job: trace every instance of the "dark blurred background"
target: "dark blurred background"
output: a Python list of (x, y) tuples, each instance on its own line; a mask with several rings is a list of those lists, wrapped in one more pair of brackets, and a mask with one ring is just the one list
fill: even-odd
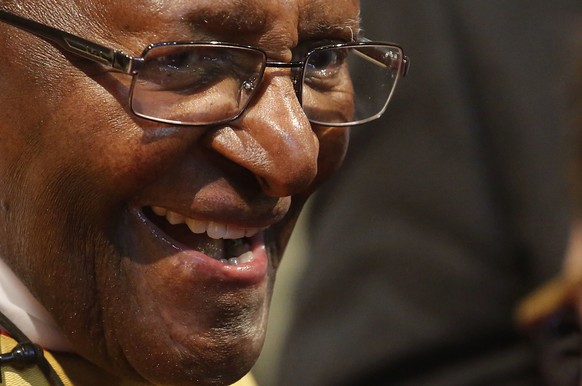
[(362, 15), (366, 38), (389, 41), (402, 45), (412, 61), (410, 74), (401, 81), (384, 117), (374, 123), (352, 129), (351, 145), (343, 170), (315, 196), (281, 268), (276, 289), (267, 346), (254, 372), (262, 386), (423, 385), (544, 385), (539, 349), (515, 328), (512, 312), (524, 295), (559, 272), (568, 237), (569, 215), (566, 176), (568, 158), (567, 99), (577, 29), (582, 26), (582, 1), (578, 0), (362, 0)]

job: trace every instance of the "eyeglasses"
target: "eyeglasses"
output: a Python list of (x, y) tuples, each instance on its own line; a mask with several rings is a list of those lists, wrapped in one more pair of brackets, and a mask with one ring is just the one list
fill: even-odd
[(410, 64), (401, 47), (388, 43), (365, 41), (331, 44), (314, 48), (307, 52), (300, 61), (282, 62), (267, 60), (266, 52), (255, 47), (218, 42), (166, 42), (151, 44), (144, 49), (141, 57), (134, 57), (46, 25), (0, 10), (0, 20), (55, 44), (67, 52), (132, 76), (129, 94), (129, 106), (135, 115), (149, 120), (178, 125), (211, 125), (229, 122), (241, 116), (256, 94), (267, 67), (289, 68), (297, 97), (308, 119), (314, 124), (329, 126), (349, 126), (364, 123), (378, 118), (384, 113), (400, 77), (404, 77)]

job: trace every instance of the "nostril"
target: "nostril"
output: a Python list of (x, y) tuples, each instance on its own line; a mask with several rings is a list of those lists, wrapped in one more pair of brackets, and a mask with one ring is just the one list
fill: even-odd
[(260, 176), (256, 176), (256, 178), (260, 186), (263, 191), (267, 191), (271, 189), (270, 188), (268, 180), (265, 178)]
[(257, 175), (256, 178), (264, 194), (273, 197), (287, 197), (302, 192), (310, 186), (314, 179), (316, 174), (315, 172), (316, 168), (311, 168), (300, 170), (299, 169), (291, 170), (287, 167), (284, 166), (286, 173), (278, 173), (272, 172), (267, 175)]
[(292, 85), (288, 77), (282, 78), (269, 74), (263, 80), (260, 97), (255, 100), (238, 120), (232, 122), (227, 126), (217, 128), (209, 133), (209, 147), (231, 161), (253, 173), (263, 194), (273, 197), (287, 197), (304, 191), (309, 188), (316, 176), (318, 167), (319, 140), (300, 105), (295, 97)]
[(281, 184), (274, 184), (270, 183), (269, 179), (261, 176), (256, 176), (257, 180), (263, 193), (269, 196), (274, 197), (285, 197), (290, 195), (289, 191)]

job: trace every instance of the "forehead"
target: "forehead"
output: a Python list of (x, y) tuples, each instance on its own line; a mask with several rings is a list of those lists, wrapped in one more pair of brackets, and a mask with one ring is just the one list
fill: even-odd
[[(211, 39), (230, 41), (259, 45), (261, 44), (291, 47), (301, 39), (318, 38), (338, 38), (348, 40), (357, 37), (359, 25), (359, 0), (123, 0), (49, 0), (44, 3), (41, 19), (46, 21), (48, 11), (51, 24), (90, 39), (95, 35), (105, 40), (123, 42), (125, 38), (141, 37), (149, 43), (157, 41)], [(32, 12), (39, 8), (36, 0), (22, 0)]]

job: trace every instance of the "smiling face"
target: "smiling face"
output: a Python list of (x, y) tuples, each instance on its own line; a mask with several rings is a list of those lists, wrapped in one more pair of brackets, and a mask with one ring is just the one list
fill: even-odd
[[(248, 371), (257, 357), (262, 344), (275, 271), (303, 203), (316, 186), (339, 167), (347, 146), (347, 129), (311, 127), (296, 97), (288, 69), (268, 68), (258, 94), (240, 118), (228, 124), (214, 127), (173, 126), (139, 119), (129, 112), (127, 95), (130, 77), (66, 55), (37, 37), (0, 23), (0, 55), (10, 60), (0, 60), (0, 254), (52, 314), (78, 353), (109, 371), (154, 382), (182, 384), (217, 384), (234, 381)], [(257, 46), (266, 51), (270, 60), (289, 61), (301, 46), (331, 40), (349, 40), (357, 30), (358, 4), (357, 0), (321, 0), (185, 1), (180, 0), (82, 1), (56, 0), (43, 1), (0, 1), (0, 5), (15, 13), (137, 56), (147, 44), (158, 41), (189, 40), (218, 40)]]

